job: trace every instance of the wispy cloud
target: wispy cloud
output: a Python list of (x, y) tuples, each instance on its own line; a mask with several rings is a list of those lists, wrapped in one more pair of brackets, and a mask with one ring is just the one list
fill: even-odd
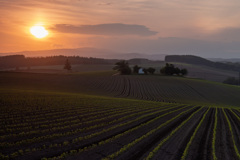
[(54, 28), (51, 28), (54, 30), (59, 32), (68, 33), (84, 34), (99, 35), (132, 35), (145, 36), (149, 36), (156, 35), (158, 32), (153, 31), (149, 30), (150, 29), (145, 26), (141, 25), (121, 24), (122, 23), (110, 23), (112, 24), (107, 24), (89, 25), (82, 25), (78, 26), (65, 24), (56, 24)]

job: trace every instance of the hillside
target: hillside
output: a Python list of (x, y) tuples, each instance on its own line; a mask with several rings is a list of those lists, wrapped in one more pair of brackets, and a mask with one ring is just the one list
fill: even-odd
[(40, 159), (45, 160), (66, 159), (70, 160), (81, 159), (95, 160), (100, 159), (106, 160), (113, 159), (165, 160), (190, 159), (210, 159), (214, 156), (226, 159), (238, 159), (238, 153), (235, 148), (239, 147), (240, 141), (238, 136), (240, 116), (239, 108), (240, 88), (211, 82), (186, 78), (172, 77), (135, 75), (125, 76), (112, 76), (114, 72), (65, 73), (50, 74), (42, 73), (0, 72), (0, 120), (0, 159)]
[(164, 60), (164, 59), (166, 55), (164, 54), (149, 54), (151, 55), (144, 53), (128, 53), (113, 51), (114, 50), (96, 48), (84, 47), (85, 48), (66, 49), (60, 49), (44, 50), (30, 51), (14, 52), (4, 53), (0, 53), (0, 58), (1, 56), (14, 55), (23, 55), (27, 57), (45, 57), (61, 55), (67, 56), (71, 56), (90, 57), (94, 57), (108, 59), (124, 59), (126, 60), (136, 58), (144, 58), (152, 60)]
[(174, 62), (190, 64), (197, 65), (212, 67), (220, 69), (228, 70), (233, 71), (240, 71), (240, 67), (239, 64), (235, 63), (231, 63), (215, 62), (205, 59), (201, 57), (190, 55), (168, 55), (165, 57), (165, 61), (168, 62)]
[(157, 101), (179, 103), (188, 103), (227, 106), (240, 106), (240, 90), (238, 87), (234, 87), (218, 83), (192, 79), (175, 77), (155, 76), (143, 76), (139, 75), (121, 76), (112, 76), (114, 72), (101, 72), (62, 74), (49, 74), (27, 73), (1, 72), (0, 87), (12, 89), (10, 88), (30, 90), (54, 91), (76, 93), (86, 93), (95, 95), (98, 94), (109, 96), (148, 100)]

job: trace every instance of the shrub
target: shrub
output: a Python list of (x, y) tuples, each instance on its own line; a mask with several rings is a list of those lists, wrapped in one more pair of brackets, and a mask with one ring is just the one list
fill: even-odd
[(239, 84), (239, 80), (234, 77), (228, 77), (227, 79), (223, 81), (223, 83), (228, 84), (234, 85), (238, 85)]

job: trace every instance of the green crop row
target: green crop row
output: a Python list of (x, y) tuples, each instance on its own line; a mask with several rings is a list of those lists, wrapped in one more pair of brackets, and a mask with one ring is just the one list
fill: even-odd
[[(77, 128), (77, 129), (65, 132), (57, 133), (48, 135), (40, 136), (29, 139), (27, 139), (15, 142), (15, 143), (4, 142), (0, 143), (0, 146), (5, 147), (12, 147), (18, 145), (22, 145), (28, 143), (40, 142), (41, 141), (55, 138), (59, 138), (64, 136), (68, 136), (79, 133), (84, 132), (88, 130), (93, 129), (99, 127), (103, 127), (107, 125), (109, 125), (116, 122), (129, 118), (133, 116), (151, 111), (152, 110), (148, 110), (146, 111), (134, 113), (131, 115), (126, 116), (118, 119), (116, 119), (107, 123), (105, 122), (99, 124), (95, 124), (95, 125), (82, 128)], [(83, 124), (96, 123), (98, 120), (97, 118), (96, 120), (85, 122), (87, 123), (81, 123)], [(59, 129), (65, 129), (73, 127), (71, 126), (65, 126), (62, 128), (56, 128)], [(107, 119), (112, 117), (111, 115), (110, 117), (106, 117), (99, 119), (100, 120), (102, 120)], [(123, 115), (128, 113), (129, 111), (126, 111), (126, 112), (118, 114), (119, 115)], [(26, 136), (24, 132), (23, 131), (23, 135), (21, 132), (20, 136)], [(153, 111), (158, 110), (159, 112), (159, 109), (155, 108), (152, 109)], [(171, 108), (166, 108), (168, 109), (170, 109)], [(53, 129), (50, 130), (53, 131)], [(163, 107), (165, 108), (167, 107)], [(129, 110), (131, 111), (133, 110)], [(76, 125), (75, 127), (77, 127)], [(19, 134), (18, 135), (19, 137)]]
[(239, 151), (236, 144), (234, 136), (233, 131), (230, 120), (229, 119), (223, 108), (222, 109), (222, 110), (227, 121), (228, 125), (229, 128), (231, 133), (231, 137), (233, 142), (235, 152), (238, 158), (240, 159), (240, 156)]
[[(107, 143), (110, 143), (116, 139), (117, 139), (125, 135), (129, 134), (134, 131), (142, 127), (149, 125), (151, 123), (152, 123), (157, 120), (170, 114), (178, 111), (183, 109), (187, 107), (187, 106), (180, 108), (173, 111), (171, 111), (162, 115), (160, 115), (149, 121), (141, 124), (124, 132), (114, 136), (108, 139), (101, 141), (96, 144), (93, 144), (89, 146), (87, 146), (83, 148), (78, 149), (78, 153), (80, 153), (96, 147)], [(58, 157), (57, 158), (57, 159), (62, 157), (66, 157), (66, 156), (70, 155), (69, 152), (65, 152), (63, 153)], [(190, 108), (188, 111), (191, 110)], [(137, 122), (139, 120), (138, 118)], [(51, 159), (53, 158), (48, 158)], [(185, 110), (184, 112), (186, 112)], [(53, 159), (55, 159), (54, 157)]]
[(185, 160), (187, 156), (188, 152), (189, 149), (191, 145), (193, 140), (195, 137), (195, 136), (197, 133), (203, 122), (204, 121), (207, 114), (210, 109), (209, 107), (208, 109), (203, 116), (201, 120), (197, 126), (195, 130), (188, 143), (185, 149), (181, 158), (181, 160)]
[(152, 150), (146, 158), (146, 160), (148, 160), (152, 159), (154, 155), (155, 155), (165, 142), (171, 138), (179, 129), (191, 119), (194, 115), (200, 111), (203, 107), (202, 107), (193, 113), (184, 121), (177, 127), (165, 138)]
[[(134, 146), (134, 145), (138, 143), (144, 139), (148, 137), (160, 129), (168, 124), (181, 116), (186, 113), (193, 109), (194, 108), (189, 109), (185, 111), (182, 112), (173, 118), (158, 126), (158, 127), (153, 129), (144, 135), (136, 139), (130, 143), (124, 146), (118, 151), (102, 159), (104, 160), (113, 159), (120, 155), (121, 154), (126, 151), (130, 148)], [(168, 115), (170, 113), (169, 111)], [(195, 113), (198, 111), (194, 112)]]
[[(75, 118), (71, 116), (77, 116), (77, 118), (81, 118), (81, 121), (91, 119), (95, 119), (105, 113), (105, 115), (107, 115), (118, 111), (120, 112), (124, 109), (125, 111), (125, 108), (111, 108), (110, 110), (102, 111), (103, 110), (107, 108), (103, 107), (100, 111), (100, 112), (94, 110), (94, 107), (92, 110), (88, 111), (90, 110), (87, 111), (91, 113), (89, 113), (82, 115), (81, 111), (75, 111), (75, 113), (65, 114), (61, 115), (57, 117), (46, 117), (46, 116), (41, 119), (33, 118), (28, 122), (22, 122), (19, 120), (15, 120), (11, 122), (15, 124), (9, 125), (3, 125), (4, 128), (14, 128), (10, 130), (12, 132), (17, 129), (20, 130), (24, 130), (24, 128), (19, 128), (17, 127), (24, 126), (32, 125), (39, 128), (43, 128), (46, 127), (46, 124), (51, 125), (50, 127), (58, 126), (60, 124), (62, 125), (71, 123), (73, 123), (69, 120)], [(83, 118), (83, 119), (80, 117), (89, 117), (87, 118)], [(20, 124), (16, 124), (17, 121)], [(50, 122), (50, 119), (54, 119), (52, 120)], [(76, 120), (80, 121), (79, 119)], [(95, 116), (92, 116), (93, 115)]]
[[(139, 109), (140, 110), (136, 110), (131, 108), (127, 110), (125, 110), (122, 112), (118, 111), (113, 114), (109, 116), (102, 115), (100, 116), (104, 116), (103, 118), (95, 119), (89, 121), (83, 122), (81, 121), (83, 120), (78, 120), (79, 123), (76, 122), (78, 121), (70, 121), (71, 125), (66, 125), (65, 123), (62, 125), (58, 124), (59, 126), (60, 127), (55, 127), (51, 125), (48, 126), (49, 129), (29, 130), (31, 131), (27, 132), (22, 131), (21, 133), (15, 134), (9, 134), (0, 136), (1, 140), (6, 139), (4, 138), (19, 137), (24, 136), (24, 137), (28, 136), (32, 134), (41, 134), (46, 133), (52, 131), (50, 132), (61, 130), (74, 128), (78, 127), (78, 130), (81, 125), (93, 123), (99, 122), (108, 119), (113, 118), (117, 116), (125, 115), (132, 112), (142, 113), (136, 111), (142, 111)], [(157, 108), (153, 108), (153, 110), (157, 110)], [(83, 128), (80, 129), (83, 130)], [(96, 126), (98, 125), (93, 125)], [(93, 128), (92, 126), (91, 128)]]
[[(101, 131), (93, 133), (92, 134), (81, 137), (76, 138), (72, 140), (72, 141), (67, 144), (63, 142), (64, 143), (55, 144), (57, 143), (53, 144), (47, 145), (49, 146), (44, 145), (38, 148), (35, 149), (38, 150), (44, 150), (50, 148), (58, 148), (63, 146), (70, 145), (73, 143), (77, 143), (83, 141), (81, 140), (86, 140), (93, 137), (97, 136), (101, 134), (109, 132), (109, 131), (126, 125), (130, 124), (134, 122), (136, 122), (146, 117), (163, 112), (177, 107), (179, 106), (174, 106), (172, 107), (158, 111), (152, 113), (146, 114), (130, 121), (125, 122), (111, 127), (107, 129), (102, 129)], [(53, 133), (52, 138), (56, 138), (57, 135), (54, 135)], [(182, 108), (175, 110), (175, 111), (185, 108), (184, 106), (183, 108)], [(29, 141), (29, 143), (33, 143), (34, 142)], [(39, 139), (33, 139), (35, 141)], [(5, 147), (7, 146), (7, 143), (6, 142)], [(20, 142), (18, 145), (22, 145)], [(37, 138), (39, 138), (38, 136)]]
[(213, 131), (212, 146), (212, 154), (213, 160), (217, 160), (216, 153), (215, 145), (216, 139), (217, 125), (218, 118), (217, 115), (218, 117), (217, 110), (218, 110), (216, 107), (215, 116), (214, 127)]

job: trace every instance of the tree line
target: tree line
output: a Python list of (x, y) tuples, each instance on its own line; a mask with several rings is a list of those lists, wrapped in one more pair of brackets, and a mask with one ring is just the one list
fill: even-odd
[[(154, 74), (156, 70), (156, 69), (151, 67), (147, 68), (143, 68), (137, 65), (133, 66), (133, 69), (131, 69), (128, 63), (129, 62), (122, 60), (124, 61), (120, 61), (116, 63), (115, 62), (115, 67), (112, 69), (118, 71), (120, 74), (125, 75), (129, 75), (133, 73), (136, 74), (143, 74), (139, 72), (141, 68), (144, 75), (145, 74)], [(164, 75), (181, 75), (183, 76), (188, 74), (188, 70), (184, 68), (182, 69), (179, 68), (174, 66), (173, 64), (166, 63), (166, 65), (160, 69), (160, 73)]]
[(25, 67), (38, 66), (57, 65), (63, 65), (67, 58), (71, 63), (72, 64), (114, 64), (111, 61), (99, 58), (86, 57), (74, 56), (64, 56), (60, 55), (58, 56), (40, 57), (26, 57), (23, 55), (10, 55), (8, 56), (4, 56), (0, 57), (0, 68), (14, 68)]

